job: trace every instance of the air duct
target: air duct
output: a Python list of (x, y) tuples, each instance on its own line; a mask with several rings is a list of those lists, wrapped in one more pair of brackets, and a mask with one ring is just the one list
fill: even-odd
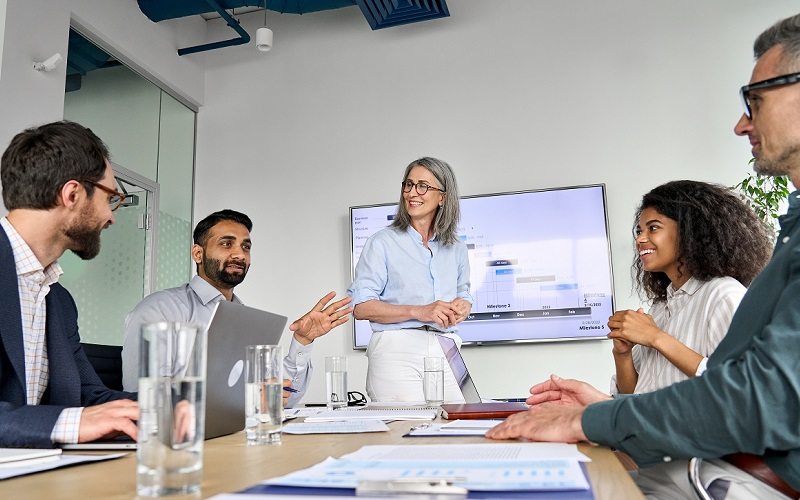
[(373, 30), (450, 16), (445, 0), (137, 0), (141, 11), (154, 22), (216, 12), (239, 34), (239, 38), (179, 49), (178, 53), (182, 55), (234, 45), (249, 43), (250, 37), (226, 11), (232, 9), (248, 7), (265, 7), (276, 12), (299, 14), (335, 9), (357, 5)]

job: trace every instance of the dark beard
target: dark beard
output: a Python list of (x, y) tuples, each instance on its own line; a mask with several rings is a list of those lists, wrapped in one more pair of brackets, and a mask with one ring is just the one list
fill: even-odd
[[(86, 225), (74, 225), (65, 229), (64, 234), (73, 241), (74, 247), (69, 249), (82, 260), (91, 260), (99, 254), (101, 243), (100, 234), (103, 229), (95, 229)], [(91, 212), (88, 210), (83, 210), (80, 215), (79, 220), (84, 221), (91, 220)]]
[(245, 268), (241, 274), (233, 274), (225, 270), (225, 268), (231, 261), (226, 261), (225, 266), (222, 266), (220, 260), (204, 256), (202, 263), (203, 269), (208, 278), (217, 283), (226, 285), (232, 288), (240, 284), (244, 279), (249, 269), (249, 266)]

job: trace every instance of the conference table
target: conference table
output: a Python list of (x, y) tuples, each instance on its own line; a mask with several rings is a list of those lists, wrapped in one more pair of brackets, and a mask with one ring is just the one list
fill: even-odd
[[(401, 445), (437, 444), (514, 443), (519, 441), (491, 441), (481, 437), (401, 437), (419, 422), (398, 421), (389, 423), (390, 432), (347, 434), (283, 435), (281, 445), (247, 446), (242, 432), (205, 441), (203, 481), (200, 494), (167, 498), (207, 498), (218, 494), (240, 491), (266, 479), (311, 466), (330, 456), (339, 457), (367, 445)], [(16, 478), (0, 481), (0, 497), (4, 499), (128, 499), (136, 497), (136, 452), (130, 452), (122, 458), (53, 470)], [(586, 465), (596, 500), (611, 500), (644, 498), (610, 449), (581, 442), (578, 449), (592, 460)]]

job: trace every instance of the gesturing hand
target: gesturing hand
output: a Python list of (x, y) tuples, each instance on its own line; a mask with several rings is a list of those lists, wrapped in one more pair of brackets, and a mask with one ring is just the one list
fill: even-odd
[(332, 329), (348, 321), (349, 315), (353, 311), (352, 307), (344, 308), (353, 300), (349, 297), (345, 298), (327, 306), (328, 302), (334, 298), (337, 293), (331, 292), (317, 302), (317, 304), (310, 311), (290, 325), (289, 329), (294, 332), (294, 336), (301, 344), (306, 345), (310, 344), (313, 340), (327, 333)]

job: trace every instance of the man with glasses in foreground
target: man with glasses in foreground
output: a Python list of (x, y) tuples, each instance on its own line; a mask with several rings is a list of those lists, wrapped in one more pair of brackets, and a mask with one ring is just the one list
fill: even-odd
[(80, 344), (76, 307), (70, 293), (56, 282), (62, 271), (56, 260), (68, 249), (87, 261), (100, 253), (100, 232), (114, 222), (113, 212), (126, 197), (116, 191), (114, 174), (108, 161), (108, 151), (100, 139), (87, 128), (65, 121), (28, 129), (14, 137), (2, 157), (0, 168), (4, 205), (10, 212), (0, 220), (0, 319), (0, 447), (22, 447), (51, 448), (56, 443), (85, 442), (124, 433), (136, 438), (138, 411), (135, 394), (113, 391), (105, 387), (90, 364)]
[[(642, 467), (636, 480), (644, 492), (656, 498), (694, 498), (684, 459), (691, 457), (712, 458), (701, 468), (700, 479), (714, 498), (799, 498), (800, 480), (800, 361), (800, 189), (790, 194), (788, 213), (780, 218), (781, 232), (771, 261), (751, 285), (734, 316), (726, 336), (709, 359), (707, 371), (703, 375), (648, 394), (612, 398), (579, 381), (554, 377), (531, 388), (530, 410), (510, 417), (486, 435), (494, 439), (524, 437), (532, 440), (573, 442), (587, 440), (618, 448), (632, 457)], [(736, 134), (750, 137), (755, 172), (768, 175), (789, 175), (794, 185), (800, 188), (800, 84), (800, 15), (778, 23), (760, 35), (753, 46), (757, 60), (750, 84), (741, 89), (745, 112), (735, 127)]]
[[(140, 331), (143, 324), (164, 321), (190, 322), (208, 325), (217, 302), (225, 300), (242, 303), (234, 293), (234, 288), (244, 281), (250, 266), (250, 258), (252, 221), (246, 214), (227, 209), (210, 214), (197, 224), (193, 234), (194, 243), (190, 255), (196, 265), (197, 275), (184, 285), (152, 293), (141, 301), (125, 318), (125, 336), (122, 354), (123, 368), (123, 387), (127, 390), (137, 391), (138, 380)], [(328, 305), (335, 296), (335, 291), (324, 296), (306, 315), (289, 325), (293, 335), (289, 350), (284, 360), (285, 387), (291, 387), (291, 391), (284, 390), (284, 406), (293, 406), (302, 398), (312, 376), (311, 353), (313, 341), (348, 320), (352, 309), (345, 306), (352, 300), (348, 297)]]

